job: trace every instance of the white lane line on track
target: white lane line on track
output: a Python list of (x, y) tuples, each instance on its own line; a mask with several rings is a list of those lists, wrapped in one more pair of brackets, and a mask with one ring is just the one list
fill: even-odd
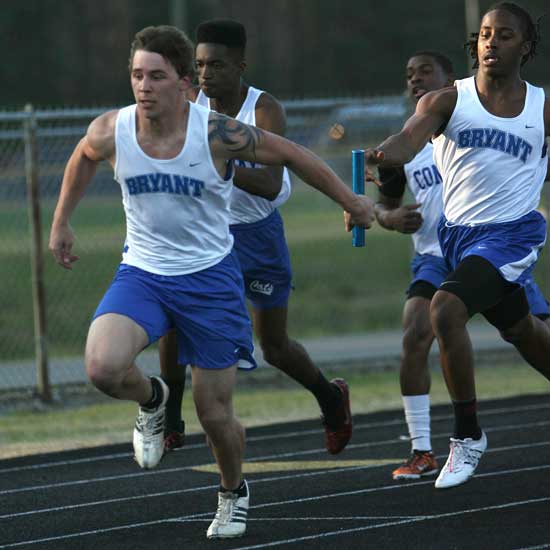
[[(7, 519), (12, 519), (23, 516), (82, 508), (86, 507), (101, 506), (109, 504), (167, 496), (207, 490), (218, 489), (219, 484), (198, 487), (138, 495), (77, 504), (47, 508), (16, 513), (1, 515), (0, 520)], [(378, 467), (368, 465), (370, 466), (360, 466), (348, 468), (341, 468), (296, 474), (288, 474), (280, 476), (274, 476), (266, 478), (255, 479), (253, 483), (263, 483), (290, 479), (314, 477), (334, 473), (348, 472)]]
[[(199, 487), (145, 494), (70, 505), (46, 508), (2, 515), (0, 520), (12, 520), (19, 517), (99, 506), (132, 501), (142, 501), (146, 499), (217, 489), (218, 485), (208, 485)], [(333, 474), (338, 474), (383, 467), (376, 465), (367, 465), (348, 468), (334, 469), (294, 474), (289, 474), (264, 478), (254, 479), (251, 485), (263, 483), (279, 482), (290, 479), (294, 480), (299, 479), (316, 477)], [(351, 494), (402, 489), (415, 486), (433, 484), (433, 479), (424, 481), (414, 481), (406, 483), (401, 483), (354, 491)], [(539, 466), (527, 467), (476, 474), (480, 478), (507, 475), (515, 473), (537, 471), (550, 469), (550, 465), (541, 465)], [(284, 502), (289, 503), (304, 502), (310, 500), (318, 500), (326, 497), (307, 497)], [(487, 452), (507, 452), (512, 449), (517, 450), (517, 446), (512, 447), (505, 447), (488, 450)], [(254, 509), (273, 505), (271, 504), (253, 506)], [(338, 493), (334, 496), (348, 495), (348, 493)], [(550, 443), (546, 442), (533, 445), (537, 446)], [(189, 517), (197, 517), (196, 513)], [(208, 515), (210, 513), (197, 515)]]
[[(143, 470), (133, 473), (123, 474), (56, 483), (29, 486), (12, 489), (0, 490), (0, 496), (32, 491), (90, 484), (110, 481), (122, 479), (130, 479), (148, 476), (155, 476), (187, 471), (204, 464), (203, 463), (190, 466), (185, 466), (172, 468), (152, 470)], [(282, 453), (260, 456), (248, 456), (247, 461), (274, 460), (325, 453), (325, 449), (318, 448), (305, 451)], [(500, 427), (488, 428), (483, 428), (486, 433), (500, 432), (525, 428), (542, 427), (550, 425), (550, 421), (541, 421), (523, 424), (509, 425)], [(376, 447), (386, 445), (403, 443), (395, 439), (391, 439), (385, 441), (362, 443), (363, 444), (348, 444), (346, 449), (350, 450)], [(550, 442), (539, 443), (508, 447), (505, 448), (514, 449), (541, 445), (546, 445)], [(432, 434), (431, 439), (449, 438), (448, 433), (444, 434)], [(441, 458), (447, 458), (442, 455)]]
[[(123, 458), (132, 458), (134, 454), (125, 452), (123, 453), (115, 453), (77, 459), (71, 459), (59, 461), (41, 463), (16, 467), (12, 467), (0, 469), (0, 474), (12, 473), (22, 471), (34, 470), (46, 468), (61, 467), (69, 465), (81, 464), (107, 460), (113, 460)], [(185, 449), (192, 449), (205, 448), (206, 444), (200, 443), (201, 444), (185, 445)], [(174, 451), (178, 451), (181, 449), (177, 449)]]
[[(4, 468), (0, 468), (0, 474), (11, 473), (20, 471), (67, 466), (65, 465), (88, 463), (106, 460), (113, 460), (121, 458), (131, 457), (132, 453), (114, 453), (106, 455), (101, 455), (83, 458), (51, 462), (45, 462), (22, 466)], [(248, 443), (314, 435), (320, 433), (320, 428), (315, 429), (291, 431), (277, 434), (261, 436), (254, 436), (246, 439)], [(542, 404), (538, 405), (530, 405), (507, 408), (499, 408), (487, 410), (481, 410), (480, 415), (481, 420), (487, 416), (519, 412), (538, 411), (550, 408), (550, 404)], [(368, 429), (401, 425), (406, 426), (402, 418), (393, 420), (367, 423), (354, 425), (354, 431)], [(174, 452), (183, 452), (190, 449), (205, 448), (206, 444), (202, 444), (185, 445), (183, 448), (174, 450)], [(454, 418), (452, 414), (445, 415), (432, 415), (432, 422), (448, 420)]]
[(250, 550), (261, 549), (295, 543), (335, 536), (339, 536), (387, 527), (393, 527), (426, 521), (430, 521), (470, 514), (503, 509), (533, 504), (550, 501), (550, 497), (512, 502), (507, 504), (488, 506), (450, 512), (396, 521), (391, 521), (379, 524), (348, 529), (344, 529), (307, 536), (264, 543), (257, 545), (235, 547), (230, 550)]
[[(316, 517), (282, 517), (260, 518), (247, 518), (247, 522), (275, 522), (280, 521), (289, 522), (298, 521), (296, 522), (325, 521), (361, 521), (365, 520), (369, 521), (382, 520), (409, 519), (420, 519), (429, 517), (425, 515), (405, 516), (395, 515), (397, 516), (338, 516)], [(182, 518), (167, 520), (167, 522), (174, 523), (208, 522), (210, 522), (212, 518), (210, 517), (208, 518)]]
[(550, 548), (550, 543), (546, 543), (548, 544), (544, 544), (535, 546), (524, 547), (516, 549), (514, 550), (539, 550), (546, 549)]
[[(550, 497), (533, 499), (456, 511), (440, 514), (435, 514), (424, 516), (420, 516), (361, 527), (334, 531), (309, 536), (283, 540), (251, 546), (237, 547), (231, 550), (247, 550), (258, 549), (330, 537), (386, 527), (390, 527), (463, 515), (527, 505), (550, 501)], [(130, 524), (101, 529), (97, 529), (75, 533), (17, 542), (1, 545), (0, 549), (12, 548), (19, 546), (43, 543), (117, 531), (133, 529), (165, 523), (170, 523), (196, 519), (207, 516), (211, 517), (213, 513), (209, 512), (176, 518), (171, 518)], [(255, 509), (285, 505), (307, 501), (324, 499), (368, 493), (377, 490), (391, 490), (402, 488), (404, 485), (393, 485), (384, 487), (345, 492), (302, 499), (295, 499), (287, 501), (279, 501), (251, 507)], [(421, 482), (413, 485), (424, 485), (432, 482)], [(511, 470), (505, 473), (515, 473), (522, 470)]]

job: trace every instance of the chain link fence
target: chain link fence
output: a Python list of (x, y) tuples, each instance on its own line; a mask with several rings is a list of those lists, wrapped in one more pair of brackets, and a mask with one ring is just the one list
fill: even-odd
[[(119, 186), (112, 178), (112, 169), (103, 162), (71, 221), (76, 230), (75, 251), (81, 258), (72, 272), (61, 269), (53, 261), (47, 251), (48, 232), (61, 184), (64, 167), (73, 149), (84, 134), (90, 121), (106, 109), (33, 110), (30, 106), (23, 112), (0, 112), (0, 162), (2, 178), (0, 188), (0, 305), (0, 391), (35, 388), (42, 399), (50, 400), (52, 386), (81, 382), (85, 379), (82, 359), (87, 330), (94, 310), (109, 283), (120, 260), (125, 234), (125, 226)], [(285, 102), (288, 120), (287, 137), (312, 149), (328, 162), (345, 181), (351, 181), (351, 149), (375, 144), (400, 128), (410, 109), (402, 95), (371, 98), (339, 98)], [(537, 277), (546, 295), (550, 292), (550, 270), (544, 257)], [(140, 365), (148, 369), (158, 370), (155, 352), (143, 355)], [(404, 286), (386, 290), (383, 299), (393, 296), (397, 303), (402, 302)], [(547, 213), (550, 197), (546, 193), (542, 209)], [(295, 193), (300, 193), (300, 185), (294, 181)]]

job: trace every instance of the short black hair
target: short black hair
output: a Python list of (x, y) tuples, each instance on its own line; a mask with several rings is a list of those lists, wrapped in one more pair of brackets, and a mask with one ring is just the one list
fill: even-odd
[[(523, 39), (532, 43), (528, 53), (522, 57), (521, 63), (522, 67), (528, 61), (536, 56), (537, 52), (537, 46), (540, 41), (540, 24), (541, 16), (535, 22), (531, 15), (521, 6), (512, 2), (500, 2), (491, 6), (483, 15), (483, 17), (488, 13), (495, 10), (504, 10), (516, 17), (519, 21), (522, 27)], [(474, 61), (472, 68), (479, 68), (479, 61), (477, 55), (477, 45), (479, 32), (470, 33), (470, 38), (465, 46), (469, 51), (470, 55)]]
[(437, 51), (433, 50), (420, 50), (422, 51), (417, 51), (410, 56), (410, 58), (421, 56), (431, 57), (432, 59), (436, 61), (438, 65), (442, 68), (446, 75), (454, 75), (454, 70), (452, 62), (447, 56)]
[(136, 51), (141, 50), (157, 53), (161, 55), (171, 63), (180, 77), (190, 76), (194, 76), (194, 45), (184, 32), (173, 26), (161, 25), (159, 26), (149, 26), (137, 32), (131, 45), (129, 63), (129, 70), (132, 70), (133, 59)]
[(247, 40), (245, 27), (240, 23), (234, 20), (228, 19), (216, 19), (203, 22), (198, 27), (196, 33), (196, 43), (208, 43), (221, 44), (233, 49), (238, 49), (241, 54), (244, 55)]

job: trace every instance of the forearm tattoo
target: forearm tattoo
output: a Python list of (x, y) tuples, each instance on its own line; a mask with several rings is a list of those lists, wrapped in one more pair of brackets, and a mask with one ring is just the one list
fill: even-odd
[(256, 158), (256, 148), (261, 138), (261, 131), (257, 128), (243, 124), (229, 117), (219, 115), (213, 117), (209, 120), (208, 131), (208, 138), (211, 145), (217, 141), (219, 141), (225, 146), (226, 150), (232, 153), (252, 152), (254, 162)]

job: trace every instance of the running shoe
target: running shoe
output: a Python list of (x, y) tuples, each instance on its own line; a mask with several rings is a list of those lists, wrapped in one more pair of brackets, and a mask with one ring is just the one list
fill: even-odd
[(246, 496), (240, 496), (236, 493), (232, 492), (218, 492), (218, 506), (215, 517), (207, 531), (207, 539), (240, 537), (246, 532), (246, 526), (247, 516), (249, 505), (249, 489), (245, 479)]
[(322, 416), (322, 420), (325, 431), (325, 447), (330, 454), (337, 454), (341, 452), (350, 440), (352, 435), (352, 418), (350, 404), (349, 388), (346, 382), (340, 378), (335, 378), (329, 382), (338, 387), (342, 394), (342, 401), (336, 411), (335, 420), (329, 424), (326, 418)]
[(169, 452), (175, 449), (183, 447), (185, 440), (185, 433), (182, 431), (178, 431), (173, 430), (165, 432), (164, 437), (164, 448), (165, 452)]
[(155, 409), (147, 409), (140, 407), (138, 413), (133, 434), (133, 443), (135, 458), (140, 467), (146, 469), (150, 469), (156, 467), (162, 458), (164, 451), (165, 406), (169, 395), (169, 389), (162, 379), (158, 377), (154, 377), (160, 384), (163, 394), (163, 398), (161, 404)]
[(467, 437), (465, 440), (450, 438), (450, 451), (449, 456), (444, 466), (435, 482), (435, 488), (442, 489), (453, 487), (464, 483), (472, 477), (478, 465), (480, 459), (487, 447), (487, 439), (486, 435), (483, 431), (481, 437), (478, 441)]
[(432, 451), (414, 451), (406, 462), (392, 472), (392, 476), (394, 480), (418, 479), (423, 476), (435, 475), (439, 471), (438, 463)]

